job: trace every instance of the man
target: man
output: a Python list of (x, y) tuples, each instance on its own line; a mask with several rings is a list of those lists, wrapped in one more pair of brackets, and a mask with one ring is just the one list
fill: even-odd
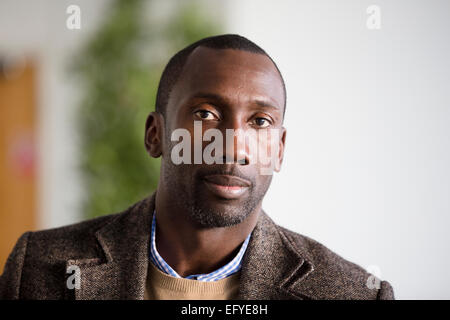
[[(155, 112), (150, 113), (146, 122), (145, 145), (150, 157), (162, 157), (159, 185), (155, 193), (121, 213), (107, 216), (61, 228), (23, 234), (9, 258), (0, 281), (0, 297), (10, 299), (317, 299), (393, 299), (393, 289), (386, 281), (379, 281), (358, 266), (345, 260), (313, 240), (276, 225), (261, 208), (263, 198), (271, 182), (273, 171), (279, 171), (283, 159), (286, 131), (282, 125), (286, 106), (286, 92), (282, 75), (273, 61), (257, 44), (237, 35), (222, 35), (201, 40), (180, 51), (170, 60), (163, 73), (158, 89)], [(260, 161), (256, 149), (270, 151), (269, 162)], [(212, 135), (216, 144), (211, 148)], [(247, 131), (257, 134), (246, 136)]]

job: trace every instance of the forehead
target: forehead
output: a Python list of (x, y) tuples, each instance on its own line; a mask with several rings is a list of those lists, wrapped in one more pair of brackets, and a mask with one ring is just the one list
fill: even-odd
[(270, 101), (282, 110), (284, 103), (284, 94), (283, 87), (279, 73), (271, 60), (265, 55), (239, 50), (229, 49), (213, 49), (205, 47), (198, 47), (191, 53), (175, 86), (173, 89), (171, 97), (175, 101), (181, 102), (200, 92), (218, 94), (232, 101), (246, 102), (244, 100), (264, 99)]

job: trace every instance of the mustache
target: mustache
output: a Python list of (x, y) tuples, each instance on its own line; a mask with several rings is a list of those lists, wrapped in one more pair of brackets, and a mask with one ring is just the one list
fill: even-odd
[(206, 176), (213, 175), (228, 175), (237, 177), (248, 181), (254, 186), (255, 182), (254, 178), (244, 174), (238, 167), (237, 165), (210, 165), (210, 166), (199, 169), (196, 174), (197, 178), (198, 179), (202, 179)]

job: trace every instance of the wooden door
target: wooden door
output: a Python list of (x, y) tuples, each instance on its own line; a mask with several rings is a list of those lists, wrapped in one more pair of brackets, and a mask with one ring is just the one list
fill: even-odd
[(11, 69), (0, 68), (0, 273), (2, 272), (7, 258), (18, 238), (24, 232), (35, 228), (36, 216), (36, 151), (36, 109), (35, 86), (35, 71), (32, 65), (26, 64), (19, 68)]

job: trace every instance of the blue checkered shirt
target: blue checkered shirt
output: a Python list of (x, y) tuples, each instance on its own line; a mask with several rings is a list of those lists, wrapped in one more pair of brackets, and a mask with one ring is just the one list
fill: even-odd
[[(216, 281), (227, 277), (237, 272), (241, 269), (242, 258), (246, 250), (251, 234), (251, 232), (245, 240), (240, 249), (237, 255), (228, 263), (224, 266), (210, 273), (206, 274), (200, 274), (190, 275), (184, 278), (191, 279), (210, 282), (211, 281)], [(174, 277), (181, 278), (176, 271), (167, 264), (157, 251), (156, 246), (156, 215), (154, 212), (153, 216), (151, 230), (151, 235), (150, 258), (154, 265), (163, 272)]]

